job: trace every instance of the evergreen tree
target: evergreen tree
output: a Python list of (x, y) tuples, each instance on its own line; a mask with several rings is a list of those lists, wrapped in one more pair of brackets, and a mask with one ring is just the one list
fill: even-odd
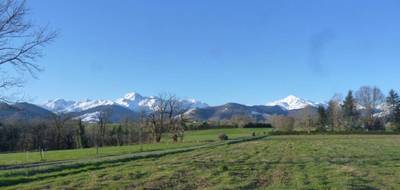
[(79, 136), (80, 148), (84, 148), (88, 147), (88, 144), (86, 134), (85, 125), (83, 124), (81, 119), (79, 119), (78, 122), (78, 132)]
[(326, 131), (328, 126), (328, 115), (325, 108), (323, 107), (325, 106), (319, 106), (318, 109), (318, 130), (322, 131)]
[(388, 105), (389, 111), (388, 121), (392, 124), (393, 124), (396, 130), (400, 130), (400, 98), (398, 94), (394, 90), (390, 90), (389, 94), (386, 100), (386, 104)]
[(348, 130), (350, 130), (356, 128), (357, 128), (358, 124), (359, 114), (357, 110), (357, 107), (355, 98), (353, 96), (353, 92), (350, 90), (345, 98), (345, 99), (343, 102), (342, 108), (345, 128)]

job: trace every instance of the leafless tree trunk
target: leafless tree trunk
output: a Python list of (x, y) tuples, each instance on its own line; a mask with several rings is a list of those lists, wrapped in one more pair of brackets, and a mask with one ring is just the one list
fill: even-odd
[(302, 114), (300, 119), (299, 120), (299, 121), (303, 126), (305, 130), (306, 130), (308, 134), (310, 134), (314, 127), (314, 122), (310, 112), (310, 108), (311, 109), (313, 108), (307, 107), (303, 109), (305, 110), (300, 114)]
[(108, 122), (108, 113), (105, 111), (101, 111), (98, 115), (98, 126), (97, 124), (98, 129), (96, 133), (96, 156), (100, 155), (99, 154), (99, 147), (105, 146), (104, 145), (104, 139), (106, 131), (106, 126)]
[[(29, 11), (26, 7), (25, 0), (5, 0), (0, 2), (0, 70), (3, 69), (1, 74), (0, 83), (0, 90), (6, 90), (13, 87), (20, 87), (23, 83), (22, 76), (16, 77), (11, 75), (10, 66), (19, 72), (27, 72), (31, 74), (35, 78), (35, 74), (42, 69), (35, 63), (36, 59), (42, 56), (42, 48), (56, 37), (56, 32), (48, 32), (47, 27), (35, 27), (27, 18)], [(3, 93), (0, 97), (0, 101), (6, 101), (7, 97)]]
[(140, 148), (141, 153), (143, 150), (143, 130), (148, 124), (149, 123), (146, 117), (146, 111), (144, 110), (140, 110), (140, 112), (138, 124), (138, 129), (139, 135), (138, 133)]
[(188, 120), (185, 116), (184, 114), (180, 114), (179, 119), (180, 117), (180, 127), (178, 132), (178, 136), (181, 142), (183, 142), (185, 130), (185, 126)]
[(71, 119), (71, 118), (65, 115), (61, 114), (62, 115), (56, 115), (53, 117), (53, 121), (55, 129), (56, 135), (56, 147), (57, 149), (61, 149), (62, 147), (63, 134), (64, 126), (67, 121)]
[(186, 109), (184, 108), (182, 103), (174, 96), (170, 96), (168, 100), (168, 109), (167, 107), (168, 115), (168, 128), (171, 133), (173, 141), (177, 142), (179, 137), (183, 138), (184, 129), (182, 125), (185, 119), (184, 117), (184, 113)]

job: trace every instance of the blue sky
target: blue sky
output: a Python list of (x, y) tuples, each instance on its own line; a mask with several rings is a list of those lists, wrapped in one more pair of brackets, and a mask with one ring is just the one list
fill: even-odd
[(155, 95), (161, 92), (172, 92), (183, 98), (191, 97), (204, 101), (212, 105), (234, 102), (249, 104), (262, 104), (291, 94), (317, 101), (327, 100), (335, 93), (345, 93), (349, 89), (356, 89), (362, 85), (376, 85), (386, 92), (391, 88), (399, 89), (400, 79), (400, 1), (396, 0), (377, 1), (373, 0), (319, 0), (297, 1), (291, 0), (261, 1), (204, 0), (198, 1), (176, 0), (121, 0), (117, 1), (105, 0), (65, 0), (61, 1), (47, 0), (29, 0), (28, 5), (31, 9), (31, 20), (38, 24), (44, 25), (48, 24), (60, 33), (58, 39), (45, 49), (45, 56), (37, 62), (45, 69), (39, 75), (39, 79), (30, 79), (22, 91), (35, 102), (62, 97), (66, 99), (114, 99), (132, 91), (147, 95)]

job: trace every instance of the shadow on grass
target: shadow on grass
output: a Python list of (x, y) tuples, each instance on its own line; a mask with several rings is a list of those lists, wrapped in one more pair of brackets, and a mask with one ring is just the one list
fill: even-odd
[[(74, 170), (67, 172), (58, 173), (50, 175), (41, 176), (35, 177), (25, 177), (25, 176), (18, 178), (5, 179), (1, 180), (0, 185), (0, 187), (5, 186), (9, 186), (19, 184), (26, 183), (39, 180), (43, 180), (51, 178), (62, 177), (70, 175), (77, 174), (84, 172), (88, 172), (98, 170), (104, 169), (110, 167), (116, 167), (122, 165), (122, 163), (118, 163), (120, 164), (106, 165), (100, 166), (103, 164), (94, 164), (93, 166), (80, 169), (81, 170)], [(81, 167), (76, 166), (74, 167), (68, 167), (68, 169), (76, 169)], [(54, 171), (52, 171), (48, 170), (46, 171), (50, 173)], [(30, 175), (35, 175), (33, 174), (27, 174)], [(45, 173), (47, 172), (42, 172)]]
[[(198, 145), (190, 147), (158, 151), (147, 152), (130, 154), (128, 155), (117, 156), (101, 158), (97, 160), (64, 164), (47, 166), (47, 168), (36, 168), (28, 170), (24, 169), (17, 171), (11, 171), (8, 173), (4, 173), (1, 177), (3, 177), (0, 182), (0, 187), (5, 187), (40, 180), (44, 180), (50, 178), (68, 176), (66, 175), (76, 174), (84, 172), (103, 169), (105, 166), (101, 168), (101, 165), (113, 164), (118, 162), (120, 166), (120, 164), (134, 160), (149, 158), (157, 158), (168, 155), (173, 154), (182, 153), (204, 148), (213, 148), (218, 146), (225, 145), (233, 144), (261, 139), (267, 136), (260, 136), (262, 137), (243, 138), (231, 140), (224, 142), (215, 143), (203, 145)], [(49, 173), (58, 172), (69, 169), (77, 169), (80, 168), (87, 168), (87, 169), (61, 173), (53, 175), (49, 175), (36, 177), (29, 177), (35, 175)]]

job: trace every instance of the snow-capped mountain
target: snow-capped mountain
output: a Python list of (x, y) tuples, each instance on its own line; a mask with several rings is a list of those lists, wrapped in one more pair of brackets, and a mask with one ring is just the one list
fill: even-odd
[[(75, 118), (79, 118), (86, 122), (96, 122), (100, 112), (105, 111), (109, 112), (110, 117), (113, 122), (119, 122), (125, 118), (135, 118), (140, 111), (152, 111), (156, 102), (159, 101), (157, 97), (153, 96), (143, 96), (138, 93), (133, 92), (126, 94), (122, 97), (115, 100), (95, 100), (69, 101), (61, 99), (51, 100), (40, 106), (56, 113), (67, 113)], [(211, 107), (205, 103), (192, 99), (180, 99), (181, 105), (187, 110), (185, 114), (197, 120), (217, 119), (224, 119), (232, 117), (236, 115), (244, 114), (257, 119), (266, 119), (270, 115), (276, 114), (281, 115), (296, 115), (296, 113), (310, 106), (314, 108), (322, 104), (317, 103), (296, 97), (296, 96), (291, 95), (283, 99), (269, 103), (265, 106), (248, 106), (232, 103), (221, 106), (217, 106)]]
[(146, 98), (139, 94), (138, 93), (132, 92), (133, 93), (128, 93), (122, 98), (117, 99), (115, 102), (120, 105), (128, 108), (132, 110), (139, 111), (140, 109), (145, 103), (147, 99), (148, 98)]
[(287, 110), (293, 110), (302, 109), (308, 106), (316, 107), (321, 104), (299, 98), (293, 95), (290, 95), (286, 97), (286, 98), (268, 103), (265, 105), (270, 106), (279, 106)]
[(87, 110), (98, 106), (107, 105), (116, 105), (116, 103), (112, 101), (108, 100), (90, 100), (76, 101), (78, 102), (73, 101), (69, 101), (62, 99), (58, 99), (54, 100), (51, 100), (41, 105), (44, 108), (57, 113), (62, 113), (77, 112)]
[[(134, 111), (147, 110), (151, 110), (153, 109), (153, 105), (157, 102), (157, 97), (153, 96), (145, 97), (137, 93), (133, 92), (134, 93), (129, 93), (127, 94), (122, 98), (117, 99), (115, 102), (117, 104), (128, 108)], [(178, 100), (181, 102), (183, 108), (189, 109), (194, 108), (202, 108), (207, 107), (209, 106), (205, 103), (201, 102), (194, 99), (182, 99)]]
[(50, 100), (41, 105), (41, 107), (46, 108), (44, 109), (50, 110), (57, 113), (64, 112), (65, 112), (65, 109), (72, 106), (72, 105), (76, 103), (77, 102), (72, 101), (68, 101), (63, 99), (57, 99), (53, 100)]
[[(100, 106), (113, 105), (118, 105), (129, 109), (133, 111), (137, 112), (141, 110), (151, 110), (153, 106), (157, 101), (157, 97), (152, 96), (146, 97), (134, 92), (128, 93), (121, 98), (116, 99), (115, 101), (107, 100), (95, 100), (73, 101), (69, 101), (62, 99), (50, 100), (41, 105), (44, 108), (57, 113), (61, 113), (78, 112), (83, 111)], [(194, 108), (201, 108), (208, 107), (208, 105), (202, 102), (192, 99), (181, 99), (182, 106), (187, 109)]]

